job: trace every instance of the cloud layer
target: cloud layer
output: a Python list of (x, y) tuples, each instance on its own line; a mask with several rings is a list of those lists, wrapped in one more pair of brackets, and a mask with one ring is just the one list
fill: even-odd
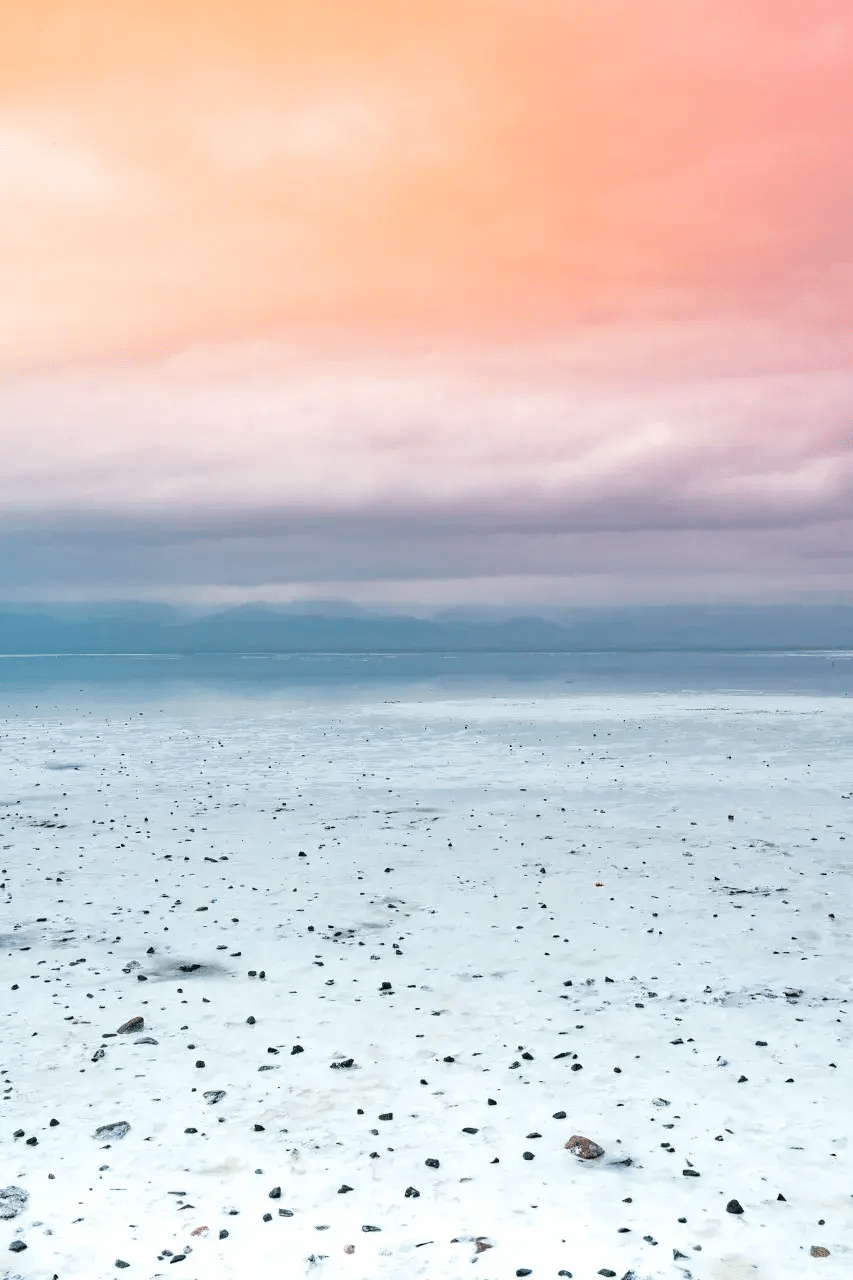
[(300, 590), (299, 584), (389, 584), (491, 581), (497, 597), (512, 579), (622, 595), (634, 589), (731, 595), (852, 590), (850, 308), (853, 183), (847, 157), (853, 90), (849, 4), (759, 0), (747, 6), (618, 0), (568, 6), (540, 0), (264, 4), (65, 1), (42, 13), (20, 8), (0, 52), (0, 486), (0, 591), (257, 589)]

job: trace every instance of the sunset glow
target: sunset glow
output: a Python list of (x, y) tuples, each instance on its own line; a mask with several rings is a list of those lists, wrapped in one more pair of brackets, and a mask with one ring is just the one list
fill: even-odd
[(0, 64), (0, 502), (5, 598), (44, 593), (288, 596), (333, 590), (369, 598), (445, 598), (522, 599), (562, 592), (566, 599), (853, 596), (851, 425), (851, 6), (835, 0), (695, 0), (431, 0), (330, 0), (324, 3), (38, 0), (6, 9)]

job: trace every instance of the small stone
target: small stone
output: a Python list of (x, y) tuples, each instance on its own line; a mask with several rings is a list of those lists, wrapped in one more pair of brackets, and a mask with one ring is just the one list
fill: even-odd
[(134, 1045), (158, 1045), (158, 1042), (155, 1038), (148, 1036), (150, 1037), (144, 1037), (134, 1042)]
[(225, 1239), (229, 1237), (229, 1233), (227, 1229), (223, 1228), (219, 1230), (219, 1239)]
[(572, 1064), (571, 1069), (574, 1073), (583, 1069), (582, 1064), (578, 1062)]
[(255, 1025), (256, 1021), (255, 1017), (250, 1015), (246, 1020), (248, 1025)]
[(596, 1273), (599, 1275), (606, 1277), (615, 1277), (616, 1273), (613, 1269), (603, 1268)]
[(826, 1247), (815, 1245), (810, 1248), (810, 1255), (813, 1257), (826, 1257), (830, 1256), (830, 1252)]
[(424, 1161), (426, 1166), (432, 1168), (439, 1168), (440, 1163), (438, 1159), (432, 1158), (428, 1158)]
[(604, 1148), (584, 1136), (575, 1134), (565, 1143), (565, 1149), (572, 1151), (582, 1160), (591, 1160), (599, 1158), (605, 1154)]
[(743, 1208), (737, 1199), (731, 1199), (726, 1206), (726, 1210), (728, 1213), (738, 1215), (744, 1212)]
[(265, 1127), (257, 1123), (253, 1125), (254, 1132), (261, 1132), (265, 1131)]
[(526, 1161), (531, 1161), (535, 1158), (534, 1153), (528, 1151), (522, 1152), (522, 1158)]
[(686, 1177), (701, 1177), (700, 1173), (694, 1169), (690, 1168), (682, 1169), (682, 1175)]
[(532, 1274), (532, 1269), (523, 1267), (517, 1269), (515, 1273), (516, 1277), (524, 1277), (528, 1276)]
[(462, 1128), (462, 1132), (468, 1134), (475, 1134), (479, 1132), (478, 1128), (467, 1126)]
[(27, 1245), (22, 1240), (13, 1240), (9, 1246), (9, 1251), (16, 1253), (22, 1252), (27, 1249)]
[(120, 1259), (116, 1259), (114, 1265), (119, 1269), (127, 1269), (130, 1265), (127, 1261)]
[(387, 1113), (383, 1113), (378, 1116), (379, 1121), (389, 1121), (393, 1120), (393, 1113), (389, 1112)]
[(272, 1221), (272, 1213), (265, 1213), (263, 1216), (263, 1221), (268, 1222)]
[(352, 1187), (346, 1184), (342, 1184), (338, 1190), (338, 1194), (345, 1194), (352, 1191), (353, 1189)]
[(297, 1044), (292, 1047), (291, 1052), (291, 1056), (303, 1053), (304, 1051), (303, 1046)]
[(420, 1198), (420, 1193), (417, 1189), (412, 1186), (408, 1186), (404, 1194), (405, 1194), (405, 1198)]
[(269, 1193), (269, 1198), (274, 1200), (281, 1198), (281, 1186), (274, 1186)]
[(204, 1060), (197, 1060), (195, 1064), (196, 1068), (204, 1068), (205, 1064)]
[(124, 1138), (129, 1131), (131, 1127), (128, 1122), (121, 1121), (100, 1126), (94, 1131), (93, 1138), (103, 1141), (116, 1141)]
[(208, 1104), (209, 1105), (214, 1105), (223, 1099), (226, 1095), (226, 1090), (210, 1090), (204, 1092), (202, 1095)]
[(567, 1114), (565, 1111), (559, 1111), (553, 1114), (553, 1118), (560, 1120), (565, 1119)]
[(362, 1225), (362, 1231), (368, 1233), (378, 1232), (382, 1229), (373, 1225)]
[(23, 1211), (27, 1206), (29, 1198), (28, 1192), (23, 1188), (12, 1184), (0, 1189), (0, 1219), (8, 1220), (13, 1218)]
[(125, 1034), (139, 1032), (143, 1030), (145, 1025), (143, 1016), (135, 1016), (124, 1023), (116, 1030), (120, 1034)]

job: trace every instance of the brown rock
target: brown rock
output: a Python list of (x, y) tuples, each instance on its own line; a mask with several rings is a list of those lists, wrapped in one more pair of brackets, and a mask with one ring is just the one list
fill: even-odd
[(118, 1029), (118, 1033), (123, 1034), (140, 1032), (144, 1029), (144, 1018), (141, 1016), (135, 1016), (123, 1024)]
[(588, 1138), (580, 1135), (575, 1134), (565, 1143), (565, 1149), (573, 1151), (580, 1159), (591, 1160), (599, 1158), (605, 1153), (603, 1148)]
[(830, 1256), (830, 1251), (822, 1246), (816, 1245), (811, 1247), (810, 1254), (813, 1257), (826, 1257)]

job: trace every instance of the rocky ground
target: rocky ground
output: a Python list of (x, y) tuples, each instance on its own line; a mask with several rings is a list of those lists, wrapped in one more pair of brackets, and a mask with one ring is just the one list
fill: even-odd
[(0, 1009), (0, 1277), (166, 1276), (177, 1263), (185, 1280), (243, 1276), (426, 1277), (730, 1280), (849, 1275), (853, 1259), (853, 1173), (849, 1159), (852, 791), (848, 706), (841, 700), (683, 697), (170, 708), (148, 704), (66, 713), (37, 709), (7, 717), (0, 741), (0, 943), (3, 962)]

